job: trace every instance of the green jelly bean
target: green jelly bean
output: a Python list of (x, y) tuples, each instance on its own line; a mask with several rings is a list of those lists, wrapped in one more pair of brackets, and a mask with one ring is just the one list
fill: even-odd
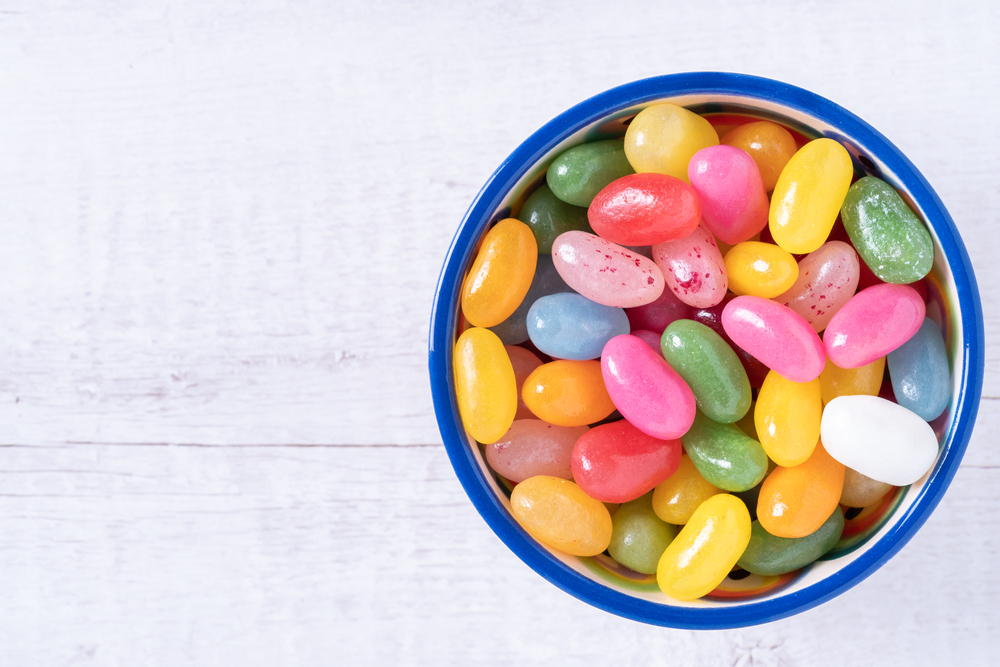
[(726, 424), (737, 422), (747, 413), (751, 403), (751, 389), (747, 373), (733, 349), (721, 336), (704, 324), (691, 320), (676, 320), (667, 327), (661, 338), (661, 351), (667, 362), (685, 381), (693, 392), (699, 409), (713, 421)]
[(752, 521), (750, 542), (737, 563), (741, 567), (749, 572), (763, 576), (774, 576), (797, 570), (815, 561), (832, 549), (840, 539), (845, 525), (843, 510), (838, 506), (827, 520), (812, 534), (799, 538), (784, 538), (771, 535), (760, 525), (759, 521)]
[(622, 504), (612, 518), (613, 530), (608, 552), (618, 563), (635, 571), (646, 574), (655, 574), (660, 557), (679, 532), (677, 527), (664, 522), (656, 516), (652, 506), (652, 491), (638, 499)]
[(739, 492), (751, 489), (763, 479), (767, 471), (768, 458), (759, 442), (749, 437), (739, 428), (732, 424), (720, 424), (708, 418), (699, 410), (692, 426), (681, 439), (685, 450), (700, 473), (707, 481), (718, 488), (733, 492)]
[(593, 233), (587, 217), (587, 209), (569, 204), (556, 197), (547, 185), (543, 184), (528, 197), (521, 210), (518, 219), (528, 225), (535, 237), (539, 254), (551, 254), (552, 243), (556, 237), (565, 232), (577, 230)]
[(850, 187), (841, 210), (842, 220), (851, 241), (866, 264), (878, 278), (888, 283), (909, 284), (926, 276), (932, 268), (934, 255), (932, 239), (926, 226), (906, 204), (894, 188), (876, 177), (868, 176), (859, 180)]
[(579, 145), (566, 151), (557, 157), (547, 171), (547, 183), (556, 197), (570, 204), (585, 207), (589, 207), (596, 194), (613, 181), (624, 176), (635, 173), (625, 154), (623, 139), (612, 139)]

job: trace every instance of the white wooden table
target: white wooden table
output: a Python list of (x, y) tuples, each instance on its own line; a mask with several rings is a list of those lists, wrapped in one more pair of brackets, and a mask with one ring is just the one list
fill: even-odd
[(784, 80), (835, 100), (876, 126), (903, 150), (934, 185), (966, 239), (979, 280), (991, 344), (1000, 332), (998, 309), (1000, 41), (997, 4), (978, 0), (953, 10), (922, 2), (764, 3), (498, 3), (200, 2), (47, 2), (0, 0), (0, 576), (0, 665), (430, 665), (584, 663), (699, 665), (996, 664), (1000, 623), (1000, 452), (1000, 347), (988, 347), (985, 398), (966, 459), (935, 515), (904, 550), (860, 587), (795, 618), (740, 631), (697, 633), (648, 627), (589, 608), (542, 580), (503, 547), (469, 503), (449, 466), (433, 417), (426, 368), (427, 327), (438, 271), (452, 235), (481, 184), (522, 139), (565, 108), (614, 85), (656, 74), (696, 70), (742, 71)]

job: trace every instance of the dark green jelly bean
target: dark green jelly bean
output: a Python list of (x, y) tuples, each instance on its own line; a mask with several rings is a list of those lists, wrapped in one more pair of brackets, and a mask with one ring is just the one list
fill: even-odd
[(840, 539), (845, 525), (845, 517), (839, 505), (827, 520), (812, 534), (799, 538), (784, 538), (771, 535), (755, 520), (751, 525), (751, 535), (749, 543), (737, 564), (749, 572), (763, 576), (779, 575), (799, 569), (818, 559), (831, 550)]
[(656, 516), (652, 506), (652, 491), (638, 499), (622, 504), (612, 518), (613, 530), (608, 552), (618, 563), (635, 571), (645, 574), (655, 574), (660, 557), (679, 532), (677, 527), (664, 522)]
[(727, 424), (737, 422), (747, 413), (751, 403), (751, 389), (747, 373), (733, 349), (721, 336), (705, 325), (692, 320), (676, 320), (667, 327), (661, 338), (661, 351), (667, 362), (685, 381), (693, 392), (699, 409), (714, 421)]
[(570, 204), (588, 208), (595, 196), (605, 187), (618, 178), (635, 173), (625, 154), (623, 139), (612, 139), (584, 144), (572, 148), (559, 155), (546, 171), (547, 183), (556, 197)]
[(569, 204), (556, 197), (547, 185), (543, 184), (528, 197), (523, 206), (518, 219), (528, 225), (535, 237), (539, 254), (550, 254), (554, 239), (564, 232), (578, 230), (593, 233), (587, 217), (587, 209)]
[(859, 180), (850, 187), (841, 210), (842, 221), (851, 240), (864, 262), (878, 278), (888, 283), (909, 284), (926, 276), (932, 268), (934, 253), (932, 239), (926, 226), (906, 204), (893, 187), (872, 175)]
[(685, 450), (700, 473), (707, 481), (718, 488), (733, 492), (739, 492), (751, 489), (763, 479), (767, 471), (768, 458), (759, 442), (749, 437), (739, 428), (733, 424), (720, 424), (710, 419), (699, 410), (692, 426), (681, 439)]

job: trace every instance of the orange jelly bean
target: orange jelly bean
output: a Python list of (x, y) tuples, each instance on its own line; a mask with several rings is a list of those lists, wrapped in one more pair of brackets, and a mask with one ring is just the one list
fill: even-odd
[(573, 482), (550, 476), (536, 476), (523, 481), (515, 487), (511, 495), (511, 510), (514, 517), (523, 528), (536, 539), (546, 545), (576, 556), (594, 556), (606, 550), (610, 543), (613, 530), (611, 515), (603, 503), (588, 496)]
[(669, 524), (682, 525), (687, 523), (697, 508), (706, 500), (715, 495), (726, 492), (719, 489), (707, 481), (698, 471), (688, 455), (683, 455), (677, 470), (654, 490), (652, 500), (653, 509), (658, 518)]
[(843, 369), (832, 363), (827, 363), (819, 379), (822, 391), (822, 399), (824, 406), (838, 396), (861, 395), (878, 396), (883, 381), (886, 357), (882, 357), (866, 365), (852, 369)]
[(525, 405), (539, 419), (558, 426), (581, 426), (598, 422), (609, 416), (615, 409), (604, 383), (600, 361), (594, 360), (581, 361), (569, 360), (559, 360), (544, 364), (536, 369), (526, 378), (522, 387), (522, 397)]
[(761, 175), (765, 190), (769, 192), (773, 190), (782, 170), (798, 149), (793, 137), (786, 129), (774, 123), (766, 121), (758, 121), (739, 126), (726, 133), (721, 139), (721, 143), (739, 148), (749, 153), (757, 165)]
[(816, 447), (812, 455), (802, 464), (792, 467), (777, 467), (763, 482), (758, 500), (757, 515), (761, 525), (768, 533), (777, 537), (798, 538), (812, 534), (827, 520), (839, 503), (842, 493), (846, 470), (845, 466), (831, 457), (820, 442)]
[(516, 377), (510, 359), (498, 336), (487, 329), (473, 327), (462, 333), (455, 345), (453, 360), (456, 397), (461, 418), (467, 430), (477, 441), (487, 444), (495, 442), (505, 434), (513, 422), (518, 408)]
[(479, 327), (490, 327), (498, 325), (514, 313), (525, 297), (533, 279), (538, 255), (537, 243), (531, 229), (521, 221), (511, 218), (498, 222), (487, 234), (465, 281), (462, 294), (462, 312), (470, 323)]

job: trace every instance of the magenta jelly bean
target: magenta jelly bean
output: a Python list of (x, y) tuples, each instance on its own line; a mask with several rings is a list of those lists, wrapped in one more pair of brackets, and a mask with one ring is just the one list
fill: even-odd
[(665, 291), (672, 291), (679, 300), (695, 308), (705, 308), (718, 304), (725, 297), (727, 290), (727, 274), (724, 260), (713, 235), (704, 225), (699, 225), (692, 233), (681, 239), (652, 246), (653, 260), (663, 273), (666, 283)]
[(652, 490), (676, 471), (680, 462), (682, 447), (680, 440), (662, 440), (644, 433), (627, 421), (623, 420), (597, 426), (579, 437), (572, 450), (571, 463), (573, 479), (587, 495), (603, 502), (624, 503), (638, 498)]
[(753, 158), (745, 151), (735, 147), (723, 144), (702, 149), (693, 156), (688, 166), (688, 175), (692, 187), (698, 195), (701, 203), (703, 222), (712, 233), (726, 244), (733, 245), (750, 239), (768, 224), (769, 203), (759, 169)]
[(629, 335), (619, 335), (607, 342), (602, 352), (601, 367), (606, 389), (614, 405), (627, 420), (647, 435), (664, 440), (677, 439), (689, 429), (695, 418), (696, 404), (694, 394), (678, 373), (655, 351), (639, 338)]
[(739, 296), (730, 301), (723, 310), (722, 319), (723, 327), (734, 343), (745, 350), (769, 368), (788, 380), (801, 383), (810, 382), (818, 378), (826, 363), (826, 351), (822, 342), (812, 327), (803, 317), (786, 306), (765, 298), (753, 296)]
[(691, 318), (693, 310), (688, 304), (681, 301), (672, 290), (664, 289), (661, 295), (654, 301), (648, 304), (624, 310), (629, 320), (631, 329), (643, 329), (653, 331), (661, 334), (674, 320)]
[(839, 367), (849, 369), (864, 366), (886, 355), (901, 346), (917, 332), (924, 320), (926, 307), (918, 292), (910, 286), (883, 283), (869, 287), (859, 292), (840, 309), (830, 322), (824, 334), (824, 345), (831, 361)]
[(698, 198), (691, 186), (677, 178), (659, 173), (638, 173), (615, 179), (594, 197), (588, 210), (588, 219), (594, 231), (602, 237), (612, 242), (624, 245), (639, 246), (651, 245), (685, 237), (697, 226), (701, 217), (701, 209)]
[(571, 231), (562, 234), (555, 239), (552, 248), (553, 262), (557, 271), (569, 287), (596, 303), (612, 307), (631, 308), (651, 303), (661, 296), (665, 285), (663, 274), (653, 261), (621, 246), (590, 233), (579, 231)]
[(850, 245), (841, 241), (830, 241), (808, 255), (799, 262), (799, 275), (793, 287), (773, 300), (787, 306), (805, 318), (817, 332), (823, 331), (833, 317), (854, 295), (859, 282), (860, 270), (858, 255)]

